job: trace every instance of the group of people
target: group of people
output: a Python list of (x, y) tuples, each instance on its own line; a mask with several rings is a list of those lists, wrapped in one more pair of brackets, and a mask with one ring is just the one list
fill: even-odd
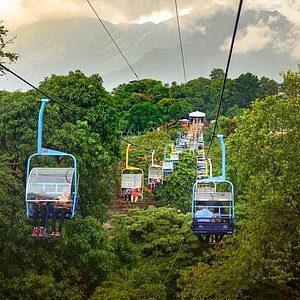
[(151, 190), (152, 190), (162, 185), (162, 179), (158, 177), (159, 178), (152, 178), (150, 184)]
[(136, 188), (127, 188), (124, 193), (123, 196), (124, 196), (124, 200), (128, 202), (137, 202), (138, 198), (141, 197), (142, 197), (142, 195), (140, 191), (140, 189)]
[[(196, 211), (195, 216), (200, 222), (207, 222), (220, 223), (222, 222), (222, 218), (220, 217), (219, 213), (214, 213), (204, 206), (201, 206), (199, 210)], [(204, 236), (206, 237), (202, 237), (202, 240), (206, 243), (210, 243), (216, 246), (218, 246), (222, 244), (223, 234), (216, 234), (212, 235), (208, 234)]]
[[(46, 233), (47, 217), (47, 213), (50, 205), (54, 206), (53, 207), (52, 216), (52, 230), (49, 236), (57, 237), (61, 236), (61, 234), (65, 218), (66, 218), (67, 214), (71, 214), (71, 209), (72, 211), (73, 204), (70, 200), (70, 192), (69, 188), (65, 187), (62, 192), (61, 196), (58, 196), (57, 201), (52, 204), (47, 203), (42, 201), (41, 202), (38, 196), (37, 202), (33, 202), (33, 213), (32, 215), (33, 219), (33, 223), (32, 236), (38, 236), (43, 237)], [(41, 225), (39, 228), (39, 217), (41, 217)], [(57, 220), (59, 217), (59, 224), (57, 229)]]

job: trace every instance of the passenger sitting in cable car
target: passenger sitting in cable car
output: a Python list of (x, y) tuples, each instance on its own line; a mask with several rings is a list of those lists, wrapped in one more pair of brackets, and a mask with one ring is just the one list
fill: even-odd
[[(223, 217), (221, 215), (217, 210), (217, 208), (214, 209), (215, 212), (212, 217), (211, 222), (215, 223), (219, 223), (226, 222), (226, 220), (221, 218)], [(222, 242), (224, 235), (222, 234), (215, 234), (213, 237), (213, 245), (218, 246), (223, 244), (223, 240)]]
[(142, 196), (139, 189), (136, 188), (135, 190), (134, 188), (131, 194), (131, 202), (137, 202), (138, 198)]
[[(36, 199), (37, 201), (33, 203), (33, 212), (32, 216), (33, 218), (33, 223), (32, 236), (43, 236), (45, 235), (45, 231), (47, 218), (47, 203), (39, 200), (43, 200), (42, 193), (43, 192), (37, 192), (38, 195)], [(38, 227), (38, 218), (41, 217), (41, 227)]]
[(161, 178), (156, 178), (155, 181), (155, 187), (158, 187), (162, 185), (162, 181)]
[(221, 223), (222, 222), (221, 215), (218, 213), (214, 213), (212, 217), (211, 222), (216, 223)]
[(124, 193), (124, 200), (130, 202), (132, 190), (131, 188), (127, 188)]
[[(63, 192), (58, 198), (59, 201), (54, 204), (54, 208), (52, 216), (52, 232), (49, 236), (57, 236), (57, 237), (61, 236), (62, 229), (66, 215), (71, 213), (71, 210), (73, 206), (73, 204), (70, 200), (70, 192), (69, 187), (64, 187)], [(56, 231), (56, 221), (59, 216), (60, 219), (58, 229), (58, 231)]]
[(213, 212), (212, 212), (204, 206), (201, 206), (199, 210), (196, 211), (195, 216), (199, 222), (210, 222), (212, 217), (213, 217)]
[(152, 190), (156, 188), (156, 177), (155, 179), (153, 178), (152, 177), (150, 184), (151, 191)]

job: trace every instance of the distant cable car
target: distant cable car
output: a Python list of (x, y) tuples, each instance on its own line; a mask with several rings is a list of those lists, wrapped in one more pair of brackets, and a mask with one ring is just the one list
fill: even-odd
[(154, 156), (155, 150), (153, 150), (152, 153), (151, 165), (150, 166), (148, 169), (148, 183), (151, 187), (151, 189), (153, 189), (163, 184), (163, 167), (160, 165), (158, 165), (154, 164)]
[[(172, 143), (170, 146), (171, 148), (170, 159), (173, 163), (174, 164), (178, 164), (179, 162), (179, 152), (174, 149), (174, 145)], [(165, 149), (166, 151), (166, 148)]]
[(203, 157), (198, 157), (197, 160), (197, 179), (200, 179), (205, 177), (209, 177), (208, 174), (208, 160)]
[(126, 165), (124, 169), (122, 170), (121, 175), (121, 194), (122, 198), (126, 199), (127, 195), (131, 197), (134, 193), (135, 203), (138, 198), (143, 198), (144, 178), (144, 173), (142, 169), (136, 167), (132, 167), (128, 164), (130, 144), (127, 144), (126, 155)]
[[(25, 200), (26, 204), (26, 213), (27, 217), (33, 217), (33, 204), (35, 203), (42, 202), (47, 204), (47, 218), (51, 216), (52, 205), (56, 202), (60, 202), (58, 196), (65, 193), (68, 198), (68, 202), (73, 204), (69, 214), (67, 214), (66, 218), (74, 218), (76, 214), (78, 205), (78, 183), (77, 162), (75, 157), (71, 154), (42, 147), (42, 138), (43, 116), (46, 105), (49, 101), (48, 99), (42, 99), (41, 102), (42, 102), (39, 113), (38, 124), (37, 153), (32, 154), (29, 158), (27, 163), (26, 192)], [(72, 167), (32, 167), (31, 164), (32, 158), (37, 156), (63, 156), (70, 157), (72, 161)]]
[(163, 173), (165, 174), (169, 174), (173, 173), (174, 165), (173, 167), (173, 162), (171, 161), (163, 161), (163, 166), (162, 164), (163, 169)]
[(176, 140), (176, 148), (186, 148), (188, 143), (188, 140), (185, 134), (184, 133), (180, 133), (179, 137)]
[[(234, 230), (234, 187), (232, 183), (226, 179), (226, 159), (225, 146), (222, 135), (217, 135), (218, 138), (221, 144), (222, 150), (222, 175), (218, 177), (214, 177), (204, 178), (196, 181), (193, 186), (192, 201), (191, 211), (192, 213), (192, 229), (193, 233), (200, 236), (203, 235), (217, 235), (232, 234)], [(220, 190), (221, 185), (223, 190), (226, 186), (227, 188), (226, 193)]]
[(169, 174), (173, 173), (174, 165), (172, 160), (171, 162), (171, 159), (167, 157), (167, 147), (165, 147), (164, 150), (164, 157), (162, 166), (163, 168), (163, 173), (165, 174)]

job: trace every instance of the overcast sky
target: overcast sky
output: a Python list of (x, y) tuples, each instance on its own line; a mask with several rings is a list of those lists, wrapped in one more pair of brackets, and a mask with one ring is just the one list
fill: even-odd
[[(86, 0), (0, 0), (0, 20), (4, 21), (4, 26), (10, 30), (14, 30), (19, 26), (43, 19), (80, 16), (85, 17), (95, 17)], [(114, 23), (130, 23), (134, 22), (141, 23), (148, 21), (159, 22), (165, 20), (174, 16), (175, 8), (175, 1), (171, 0), (89, 0), (94, 7), (101, 18)], [(238, 0), (177, 0), (177, 4), (181, 15), (191, 14), (200, 17), (211, 16), (217, 9), (230, 8), (236, 11), (238, 6)], [(245, 0), (243, 6), (243, 10), (249, 9), (270, 10), (277, 10), (288, 18), (292, 22), (300, 26), (300, 0)]]

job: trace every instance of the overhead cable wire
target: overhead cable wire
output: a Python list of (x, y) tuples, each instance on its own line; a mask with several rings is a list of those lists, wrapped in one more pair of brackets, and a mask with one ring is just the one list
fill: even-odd
[[(16, 77), (31, 87), (35, 90), (37, 91), (48, 99), (56, 103), (62, 107), (68, 110), (73, 113), (77, 113), (75, 112), (67, 106), (62, 103), (61, 103), (55, 99), (51, 97), (47, 94), (38, 88), (36, 87), (25, 79), (10, 69), (3, 65), (5, 64), (1, 63), (0, 62), (0, 67), (9, 72)], [(80, 116), (83, 117), (83, 115)], [(77, 114), (79, 114), (78, 112)]]
[(185, 83), (187, 82), (186, 75), (185, 64), (183, 50), (182, 40), (181, 36), (181, 32), (179, 20), (178, 11), (177, 0), (175, 0), (175, 8), (176, 14), (177, 26), (179, 39), (181, 54), (182, 64), (184, 77)]
[(227, 62), (226, 69), (224, 76), (222, 88), (217, 111), (214, 126), (213, 133), (211, 137), (208, 149), (207, 154), (208, 155), (212, 145), (213, 140), (215, 136), (217, 127), (218, 120), (220, 113), (221, 106), (223, 98), (225, 87), (228, 74), (229, 67), (233, 50), (235, 40), (237, 32), (238, 26), (239, 21), (242, 8), (243, 0), (240, 0), (236, 18), (234, 28), (229, 54)]
[(178, 256), (181, 250), (183, 243), (185, 240), (185, 234), (182, 239), (179, 247), (177, 252), (175, 256), (175, 258), (171, 266), (168, 271), (167, 275), (164, 280), (163, 284), (164, 286), (166, 282), (176, 262), (178, 258)]
[(87, 0), (88, 3), (91, 8), (101, 24), (107, 33), (118, 50), (122, 56), (133, 73), (138, 80), (140, 80), (140, 79), (129, 62), (120, 48), (117, 44), (113, 37), (112, 36), (102, 20), (99, 16), (98, 14), (89, 0)]
[[(84, 119), (90, 123), (90, 124), (95, 125), (96, 123), (90, 120), (84, 115), (80, 113), (73, 110), (64, 104), (54, 98), (50, 96), (46, 93), (32, 84), (28, 81), (10, 69), (5, 66), (1, 63), (0, 62), (0, 67), (9, 72), (16, 77), (25, 83), (44, 96), (48, 99), (67, 110), (80, 117)], [(133, 143), (121, 137), (118, 138), (123, 141), (136, 147), (144, 149), (140, 146)]]

